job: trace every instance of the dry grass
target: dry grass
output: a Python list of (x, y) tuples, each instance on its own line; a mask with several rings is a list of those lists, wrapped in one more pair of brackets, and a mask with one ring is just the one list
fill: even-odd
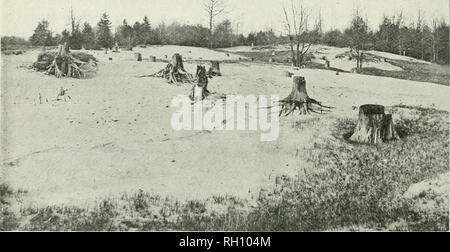
[(449, 66), (447, 65), (428, 64), (415, 62), (410, 62), (402, 60), (397, 60), (387, 59), (387, 62), (395, 66), (401, 67), (405, 71), (390, 71), (374, 68), (362, 68), (361, 74), (390, 77), (400, 79), (424, 82), (429, 82), (444, 85), (450, 85), (449, 81), (450, 77)]
[[(448, 207), (441, 211), (431, 213), (420, 211), (415, 207), (414, 200), (404, 198), (403, 194), (412, 184), (432, 178), (449, 170), (449, 134), (448, 113), (440, 111), (415, 107), (398, 106), (393, 109), (409, 109), (418, 115), (417, 119), (402, 118), (396, 122), (397, 129), (402, 136), (401, 140), (377, 146), (353, 144), (346, 141), (346, 136), (354, 129), (355, 121), (343, 118), (336, 121), (333, 130), (334, 139), (315, 142), (308, 152), (307, 165), (302, 176), (293, 178), (284, 176), (277, 179), (278, 185), (270, 191), (261, 190), (256, 206), (249, 207), (247, 201), (234, 197), (212, 197), (204, 201), (191, 201), (183, 202), (150, 194), (140, 191), (132, 195), (124, 195), (117, 199), (111, 198), (102, 201), (93, 209), (72, 207), (22, 208), (20, 213), (12, 214), (7, 207), (2, 207), (1, 230), (74, 230), (79, 231), (103, 230), (107, 231), (122, 230), (194, 230), (198, 231), (211, 230), (291, 231), (354, 230), (398, 230), (407, 231), (418, 230), (425, 231), (448, 230)], [(12, 197), (14, 193), (3, 185), (0, 191), (2, 199)]]

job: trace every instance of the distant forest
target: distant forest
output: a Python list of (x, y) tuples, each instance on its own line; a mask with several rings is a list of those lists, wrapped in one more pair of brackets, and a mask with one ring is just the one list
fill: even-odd
[[(59, 33), (53, 33), (49, 28), (50, 23), (46, 20), (39, 21), (32, 36), (27, 40), (20, 38), (8, 36), (1, 38), (2, 50), (12, 45), (31, 46), (52, 46), (67, 42), (72, 49), (93, 49), (112, 48), (116, 43), (123, 47), (132, 47), (138, 45), (176, 45), (202, 47), (223, 48), (235, 46), (250, 45), (257, 46), (283, 44), (289, 44), (289, 36), (277, 34), (272, 30), (253, 32), (246, 35), (237, 33), (231, 21), (227, 19), (215, 25), (213, 31), (201, 25), (189, 25), (177, 23), (152, 25), (148, 17), (144, 17), (142, 21), (137, 21), (132, 24), (125, 20), (113, 31), (109, 16), (105, 12), (95, 27), (85, 21), (82, 25), (71, 15), (71, 27)], [(449, 64), (449, 26), (445, 21), (436, 19), (429, 22), (420, 17), (414, 22), (407, 24), (401, 13), (391, 17), (386, 16), (376, 30), (363, 29), (363, 34), (358, 30), (358, 36), (364, 38), (363, 50), (375, 50), (404, 55), (441, 64)], [(337, 29), (325, 32), (322, 31), (322, 22), (316, 20), (315, 25), (301, 33), (302, 40), (312, 44), (321, 44), (339, 47), (353, 47), (352, 39), (355, 33), (351, 25), (342, 31)]]

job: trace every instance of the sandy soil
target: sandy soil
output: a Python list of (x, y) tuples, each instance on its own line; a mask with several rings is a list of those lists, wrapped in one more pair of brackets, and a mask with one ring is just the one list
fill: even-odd
[[(124, 52), (106, 55), (102, 52), (94, 52), (100, 61), (98, 74), (90, 79), (60, 79), (19, 67), (23, 64), (30, 64), (36, 59), (38, 51), (31, 51), (21, 56), (2, 56), (2, 97), (6, 112), (6, 127), (7, 141), (3, 143), (5, 159), (3, 169), (4, 178), (14, 187), (29, 190), (28, 203), (37, 205), (72, 204), (80, 205), (92, 203), (96, 198), (141, 190), (184, 199), (201, 199), (213, 195), (233, 195), (250, 198), (260, 188), (271, 184), (277, 174), (297, 175), (300, 171), (304, 160), (302, 149), (308, 147), (313, 137), (331, 137), (329, 130), (336, 117), (358, 117), (354, 108), (367, 103), (376, 103), (388, 106), (397, 104), (430, 106), (449, 111), (449, 92), (446, 86), (388, 78), (345, 73), (338, 75), (332, 71), (305, 69), (295, 71), (288, 67), (258, 64), (222, 64), (221, 69), (224, 76), (212, 79), (209, 86), (209, 90), (230, 94), (278, 94), (282, 99), (290, 93), (292, 83), (291, 79), (283, 77), (283, 71), (288, 69), (307, 78), (308, 95), (338, 109), (327, 115), (301, 116), (296, 115), (281, 119), (279, 140), (271, 142), (260, 142), (260, 131), (173, 131), (169, 120), (176, 108), (170, 108), (170, 102), (175, 95), (189, 93), (189, 85), (180, 87), (168, 85), (163, 79), (134, 77), (140, 75), (153, 73), (163, 68), (164, 63), (138, 62), (133, 61), (133, 52)], [(173, 53), (191, 51), (192, 57), (221, 60), (236, 56), (203, 49), (172, 47), (141, 48), (145, 58), (151, 55), (159, 56)], [(56, 97), (61, 87), (66, 88), (71, 99), (56, 102)], [(314, 124), (318, 127), (293, 128), (292, 124)], [(185, 66), (192, 74), (196, 66), (186, 62)]]
[[(337, 55), (346, 53), (350, 52), (350, 48), (341, 48), (333, 47), (322, 45), (312, 45), (309, 51), (316, 57), (313, 61), (317, 63), (324, 64), (324, 60), (321, 58), (325, 56), (330, 62), (330, 66), (336, 68), (346, 71), (351, 71), (356, 65), (356, 59), (350, 60), (346, 58), (336, 58)], [(276, 52), (289, 51), (288, 46), (284, 45), (279, 45), (271, 49), (247, 46), (243, 46), (221, 49), (222, 50), (230, 52), (253, 52), (257, 51), (260, 52), (270, 52), (274, 51)], [(383, 61), (369, 62), (366, 61), (362, 63), (364, 67), (371, 67), (389, 71), (403, 71), (402, 68)], [(377, 56), (384, 57), (390, 59), (398, 59), (418, 62), (422, 62), (409, 57), (405, 57), (388, 53), (373, 51), (366, 51), (369, 53), (373, 54)]]

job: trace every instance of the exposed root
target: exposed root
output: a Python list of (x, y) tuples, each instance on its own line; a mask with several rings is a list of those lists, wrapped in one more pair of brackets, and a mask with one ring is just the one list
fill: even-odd
[[(53, 54), (49, 53), (38, 56), (38, 62), (33, 63), (33, 68), (37, 70), (45, 70), (47, 74), (54, 75), (58, 78), (67, 77), (79, 78), (83, 78), (87, 76), (87, 73), (95, 72), (97, 71), (95, 59), (90, 55), (77, 53), (75, 56), (70, 53), (66, 44), (59, 46), (58, 52)], [(80, 59), (76, 58), (80, 56)]]
[(182, 58), (180, 54), (175, 54), (172, 58), (172, 62), (168, 64), (165, 68), (153, 74), (149, 75), (138, 76), (141, 78), (144, 77), (150, 77), (165, 78), (171, 84), (180, 85), (184, 83), (194, 83), (195, 81), (192, 75), (185, 70), (183, 65)]
[(281, 108), (280, 111), (279, 116), (287, 116), (291, 114), (298, 109), (300, 114), (309, 114), (314, 113), (321, 114), (326, 113), (331, 111), (334, 107), (325, 106), (316, 100), (309, 97), (306, 90), (306, 82), (304, 78), (300, 76), (295, 76), (293, 80), (293, 88), (291, 94), (286, 98), (280, 101)]
[(307, 101), (302, 101), (285, 99), (280, 101), (281, 106), (281, 110), (280, 111), (279, 116), (283, 116), (281, 115), (287, 116), (294, 112), (297, 108), (299, 110), (299, 114), (309, 114), (313, 113), (320, 114), (331, 112), (331, 111), (334, 107), (325, 106), (323, 105), (319, 102), (313, 99), (309, 98), (308, 97)]

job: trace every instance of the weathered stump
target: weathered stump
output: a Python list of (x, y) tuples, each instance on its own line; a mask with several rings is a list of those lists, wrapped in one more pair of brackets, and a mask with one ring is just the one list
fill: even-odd
[(136, 61), (140, 62), (141, 60), (142, 62), (142, 54), (140, 53), (135, 53), (134, 56)]
[(300, 112), (300, 114), (304, 114), (317, 113), (329, 112), (333, 107), (324, 106), (319, 102), (309, 97), (306, 88), (306, 82), (304, 77), (300, 76), (294, 76), (293, 81), (293, 89), (288, 97), (280, 101), (281, 107), (279, 116), (284, 115), (286, 116), (294, 112), (297, 108)]
[(206, 70), (207, 69), (203, 66), (198, 65), (197, 67), (196, 76), (197, 83), (194, 85), (192, 91), (189, 96), (191, 100), (195, 102), (200, 101), (206, 99), (214, 100), (217, 99), (225, 99), (225, 96), (212, 92), (209, 91), (207, 87), (208, 85), (208, 78)]
[(192, 90), (191, 99), (195, 102), (205, 99), (205, 97), (209, 95), (210, 93), (207, 88), (208, 83), (208, 79), (206, 71), (206, 67), (198, 65), (197, 67), (196, 76), (197, 82), (194, 86)]
[(220, 66), (220, 62), (218, 61), (211, 61), (211, 66), (207, 74), (209, 77), (216, 76), (221, 76)]
[(156, 62), (156, 57), (154, 56), (150, 56), (149, 58), (150, 62)]
[(394, 140), (398, 139), (398, 135), (395, 130), (391, 114), (385, 114), (385, 110), (384, 106), (368, 104), (369, 105), (362, 105), (359, 109), (359, 117), (357, 125), (355, 130), (353, 134), (349, 139), (354, 142), (377, 144)]
[(64, 77), (69, 77), (80, 78), (85, 77), (87, 73), (96, 71), (96, 59), (92, 56), (88, 54), (80, 52), (72, 54), (69, 49), (67, 42), (63, 44), (58, 46), (58, 52), (46, 52), (39, 54), (38, 61), (33, 64), (33, 68), (36, 70), (45, 70), (47, 74), (54, 75), (59, 78)]
[(116, 42), (113, 48), (113, 53), (119, 53), (119, 46), (117, 42)]
[(187, 72), (184, 68), (183, 61), (183, 59), (181, 55), (177, 53), (175, 53), (172, 57), (172, 58), (169, 64), (167, 64), (165, 68), (154, 74), (148, 75), (138, 76), (141, 77), (158, 77), (168, 79), (169, 83), (179, 85), (181, 81), (181, 83), (192, 83), (193, 81), (192, 75)]

